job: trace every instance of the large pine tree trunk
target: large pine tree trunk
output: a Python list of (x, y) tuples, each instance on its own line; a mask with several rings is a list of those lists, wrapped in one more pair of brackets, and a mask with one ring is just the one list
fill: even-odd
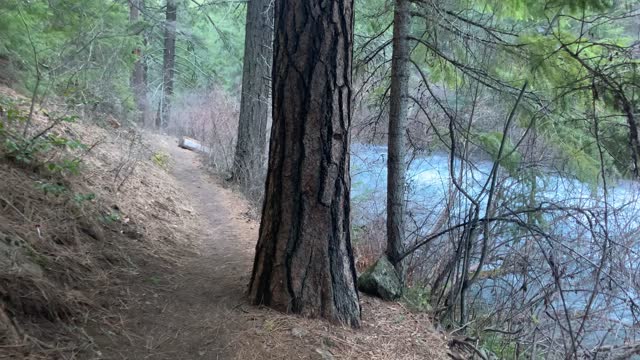
[(177, 9), (176, 0), (166, 0), (166, 16), (164, 42), (163, 76), (163, 97), (160, 122), (160, 128), (167, 128), (171, 113), (171, 103), (173, 92), (175, 68), (175, 58), (176, 54), (175, 49), (177, 18)]
[[(148, 106), (146, 96), (146, 68), (141, 48), (137, 48), (133, 50), (136, 58), (131, 76), (131, 85), (138, 113), (138, 123), (144, 126), (148, 111)], [(130, 23), (136, 23), (139, 19), (140, 9), (144, 7), (144, 0), (130, 0)], [(146, 43), (146, 35), (143, 36)]]
[(404, 269), (400, 260), (404, 249), (404, 221), (405, 199), (405, 138), (409, 75), (409, 61), (410, 51), (408, 43), (408, 37), (410, 29), (410, 0), (396, 0), (394, 16), (393, 48), (392, 63), (389, 124), (388, 135), (388, 171), (387, 194), (387, 246), (386, 255), (398, 271), (400, 276), (404, 278)]
[(353, 20), (353, 0), (277, 0), (275, 6), (275, 31), (272, 93), (273, 97), (273, 119), (264, 206), (249, 294), (253, 303), (266, 305), (280, 310), (357, 326), (360, 322), (360, 308), (350, 236), (350, 205), (349, 146)]
[(272, 0), (250, 0), (247, 9), (244, 59), (241, 104), (239, 121), (238, 134), (233, 170), (234, 179), (242, 186), (247, 189), (261, 181), (264, 169), (266, 144), (266, 135), (269, 106), (269, 80), (272, 60), (273, 16)]

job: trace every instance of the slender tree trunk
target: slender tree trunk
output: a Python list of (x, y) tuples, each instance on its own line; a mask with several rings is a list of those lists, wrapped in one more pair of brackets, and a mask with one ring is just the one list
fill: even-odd
[(640, 143), (638, 126), (635, 119), (634, 114), (633, 107), (629, 101), (623, 96), (618, 96), (619, 102), (621, 103), (623, 112), (625, 113), (629, 130), (629, 143), (630, 149), (633, 165), (633, 174), (636, 178), (640, 177), (640, 171), (638, 162), (640, 154)]
[(175, 48), (176, 36), (177, 14), (177, 9), (176, 0), (166, 0), (166, 17), (164, 43), (164, 52), (163, 77), (164, 89), (160, 124), (161, 128), (166, 128), (170, 119), (171, 113), (171, 103), (173, 92), (175, 68)]
[[(130, 81), (138, 113), (138, 123), (144, 126), (147, 116), (148, 108), (146, 98), (146, 69), (141, 47), (133, 50), (136, 59)], [(129, 0), (130, 8), (130, 22), (135, 23), (139, 20), (140, 10), (144, 5), (144, 0)], [(146, 42), (146, 35), (143, 34), (144, 42)]]
[(246, 189), (262, 180), (262, 175), (264, 170), (266, 143), (266, 134), (269, 105), (269, 81), (272, 58), (273, 22), (273, 13), (272, 0), (249, 0), (247, 13), (241, 105), (240, 112), (237, 143), (233, 168), (234, 179)]
[(264, 206), (249, 294), (253, 304), (263, 304), (280, 310), (357, 326), (360, 324), (360, 308), (350, 236), (350, 210), (349, 137), (351, 114), (351, 79), (353, 32), (353, 0), (275, 0), (275, 28), (274, 57), (272, 74), (273, 116)]
[[(143, 53), (142, 61), (143, 85), (143, 108), (142, 125), (148, 125), (148, 123), (152, 118), (151, 111), (152, 113), (152, 106), (148, 97), (149, 72), (148, 67), (148, 63), (146, 58)], [(145, 49), (148, 47), (149, 39), (149, 32), (146, 28), (143, 34), (143, 45)], [(141, 2), (142, 8), (145, 8), (145, 0), (140, 0)]]
[(158, 103), (156, 115), (155, 120), (155, 127), (159, 129), (162, 127), (162, 116), (161, 112), (162, 106), (162, 96), (160, 100)]
[(409, 80), (409, 61), (410, 51), (408, 41), (410, 26), (410, 0), (396, 0), (395, 4), (394, 19), (393, 47), (391, 81), (389, 127), (388, 132), (388, 161), (387, 206), (387, 244), (386, 255), (395, 267), (402, 279), (404, 279), (404, 271), (401, 259), (404, 249), (405, 176), (405, 135), (407, 112), (408, 86)]

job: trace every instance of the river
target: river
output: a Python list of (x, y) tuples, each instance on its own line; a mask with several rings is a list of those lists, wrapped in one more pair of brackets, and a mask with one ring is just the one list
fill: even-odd
[[(545, 212), (538, 220), (555, 240), (541, 245), (532, 258), (542, 259), (541, 250), (547, 257), (552, 252), (565, 267), (562, 280), (564, 301), (577, 320), (589, 301), (596, 267), (603, 255), (602, 239), (609, 239), (608, 274), (614, 281), (602, 281), (610, 287), (606, 292), (602, 288), (593, 301), (593, 320), (585, 342), (597, 344), (604, 337), (604, 343), (618, 344), (638, 335), (637, 311), (631, 303), (640, 304), (638, 292), (640, 268), (640, 186), (634, 181), (611, 181), (605, 194), (604, 187), (579, 181), (552, 169), (538, 169), (532, 180), (517, 172), (510, 174), (504, 169), (500, 169), (500, 199), (496, 213), (502, 213), (533, 206), (552, 206), (576, 209), (565, 213)], [(430, 233), (444, 207), (452, 209), (449, 221), (453, 224), (463, 221), (471, 202), (459, 195), (453, 201), (449, 195), (454, 188), (450, 180), (450, 159), (448, 154), (436, 152), (414, 157), (407, 168), (407, 210), (412, 218), (409, 231), (415, 239)], [(354, 144), (351, 151), (352, 201), (355, 209), (354, 226), (363, 226), (369, 219), (385, 215), (387, 147)], [(457, 158), (454, 162), (455, 175), (460, 177), (460, 186), (481, 204), (480, 217), (484, 216), (487, 197), (483, 190), (493, 166), (492, 161), (478, 160), (466, 163), (461, 176), (462, 162)], [(507, 273), (499, 278), (484, 279), (475, 286), (475, 297), (481, 297), (484, 305), (508, 305), (516, 299), (505, 299), (504, 296), (513, 296), (513, 288), (517, 288), (523, 280), (522, 274)], [(553, 284), (552, 270), (544, 264), (537, 264), (535, 277), (541, 284), (531, 286), (518, 301), (525, 303), (539, 296), (546, 283)], [(492, 248), (493, 256), (512, 251), (515, 245), (502, 233), (494, 242), (505, 245)], [(550, 304), (560, 308), (560, 297), (557, 290)], [(500, 267), (499, 261), (485, 266), (489, 269)], [(496, 286), (496, 282), (510, 285), (501, 293), (499, 289), (505, 286)], [(544, 313), (540, 305), (537, 310)]]

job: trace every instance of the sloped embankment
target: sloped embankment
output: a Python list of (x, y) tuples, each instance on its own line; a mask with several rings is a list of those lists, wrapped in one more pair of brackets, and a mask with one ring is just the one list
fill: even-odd
[(18, 358), (63, 357), (69, 354), (92, 358), (99, 354), (85, 328), (118, 327), (116, 310), (127, 306), (129, 295), (120, 284), (128, 278), (140, 276), (144, 266), (173, 267), (191, 250), (192, 231), (195, 227), (195, 217), (175, 181), (166, 171), (168, 155), (156, 151), (144, 142), (140, 133), (130, 129), (115, 128), (106, 122), (101, 126), (56, 110), (55, 106), (34, 115), (26, 136), (22, 136), (29, 108), (28, 100), (8, 88), (0, 88), (0, 258), (0, 357)]

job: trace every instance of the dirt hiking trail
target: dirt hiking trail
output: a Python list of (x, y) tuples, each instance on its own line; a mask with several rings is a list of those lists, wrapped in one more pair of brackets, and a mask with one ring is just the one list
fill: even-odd
[(238, 323), (233, 321), (234, 313), (243, 311), (245, 304), (244, 295), (250, 274), (253, 251), (257, 237), (257, 224), (245, 215), (248, 207), (244, 201), (230, 191), (217, 184), (201, 167), (199, 157), (196, 153), (179, 148), (173, 139), (158, 137), (157, 146), (171, 156), (170, 172), (177, 180), (187, 197), (182, 205), (193, 209), (199, 222), (195, 234), (197, 252), (174, 271), (166, 272), (162, 269), (144, 269), (145, 283), (137, 287), (139, 301), (126, 312), (123, 335), (128, 340), (124, 343), (107, 345), (107, 349), (114, 354), (104, 354), (109, 358), (140, 359), (225, 359), (234, 357), (229, 348), (233, 341), (229, 337), (230, 333), (238, 331)]
[(132, 283), (126, 285), (128, 302), (122, 306), (120, 318), (116, 320), (111, 332), (101, 328), (94, 340), (97, 359), (154, 359), (159, 360), (180, 359), (230, 359), (234, 360), (293, 359), (325, 360), (346, 359), (386, 360), (391, 359), (446, 359), (447, 339), (433, 327), (426, 313), (412, 313), (399, 303), (390, 303), (361, 295), (362, 327), (356, 330), (347, 327), (332, 325), (318, 319), (307, 319), (249, 305), (245, 296), (251, 270), (259, 224), (247, 215), (253, 210), (244, 199), (223, 186), (202, 168), (198, 154), (178, 147), (175, 139), (151, 134), (151, 139), (157, 148), (171, 156), (170, 174), (175, 178), (185, 197), (179, 205), (195, 215), (196, 224), (187, 232), (195, 244), (195, 251), (188, 251), (189, 256), (177, 255), (180, 265), (174, 266), (162, 265), (151, 259), (142, 266)]

